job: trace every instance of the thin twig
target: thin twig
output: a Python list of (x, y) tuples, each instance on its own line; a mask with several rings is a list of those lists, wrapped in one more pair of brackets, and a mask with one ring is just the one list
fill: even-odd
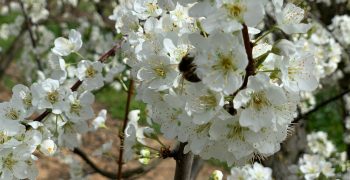
[(113, 173), (105, 171), (104, 170), (99, 168), (87, 155), (87, 154), (78, 148), (74, 148), (73, 152), (78, 155), (93, 169), (98, 173), (106, 177), (114, 179), (118, 176), (117, 175)]
[(1, 53), (0, 60), (0, 80), (4, 74), (7, 68), (11, 63), (12, 59), (13, 61), (14, 59), (17, 54), (19, 49), (20, 49), (21, 39), (25, 31), (25, 29), (24, 22), (21, 26), (21, 30), (20, 30), (18, 35), (16, 37), (12, 42), (9, 48), (2, 54)]
[[(232, 97), (235, 97), (238, 93), (240, 91), (246, 88), (248, 84), (248, 81), (249, 77), (255, 74), (255, 65), (253, 57), (253, 44), (250, 40), (248, 30), (248, 28), (246, 24), (242, 24), (243, 26), (242, 32), (243, 36), (244, 45), (248, 60), (248, 64), (245, 70), (246, 70), (246, 72), (243, 83), (239, 89), (232, 94)], [(236, 114), (236, 110), (235, 110), (233, 105), (233, 101), (229, 101), (229, 106), (225, 108), (227, 108), (229, 113), (232, 114)]]
[(124, 132), (127, 126), (128, 118), (129, 108), (130, 110), (131, 99), (133, 92), (133, 81), (131, 78), (128, 90), (127, 102), (126, 103), (125, 113), (124, 117), (123, 126), (119, 134), (120, 140), (121, 145), (120, 146), (119, 152), (118, 167), (118, 180), (121, 180), (122, 178), (122, 170), (123, 162), (124, 144)]
[(150, 171), (160, 164), (161, 161), (162, 163), (162, 159), (156, 159), (146, 166), (142, 166), (142, 165), (137, 168), (126, 171), (122, 173), (122, 178), (129, 179), (134, 179)]
[(31, 28), (32, 23), (30, 17), (29, 18), (25, 10), (24, 5), (22, 1), (22, 0), (17, 1), (19, 2), (23, 16), (24, 16), (26, 25), (27, 28), (26, 28), (28, 32), (30, 37), (31, 43), (33, 50), (35, 60), (37, 64), (39, 70), (42, 71), (43, 71), (43, 67), (37, 54), (36, 55), (36, 50), (37, 46), (36, 41), (34, 37), (34, 35)]
[(244, 81), (242, 85), (236, 93), (237, 93), (241, 90), (246, 88), (247, 86), (249, 77), (255, 74), (255, 66), (253, 56), (253, 47), (249, 37), (248, 29), (247, 25), (243, 24), (243, 29), (242, 29), (244, 44), (246, 52), (248, 59), (248, 64), (246, 68), (246, 74), (244, 78)]
[[(117, 178), (117, 174), (114, 174), (116, 173), (106, 171), (98, 167), (88, 156), (85, 152), (78, 148), (76, 148), (73, 150), (73, 154), (74, 153), (81, 157), (95, 172), (100, 174), (108, 178), (115, 179)], [(149, 164), (147, 166), (141, 165), (138, 167), (134, 169), (126, 170), (128, 171), (123, 172), (122, 178), (132, 178), (139, 175), (146, 173), (153, 169), (158, 165), (160, 164), (161, 160), (162, 159), (158, 159), (153, 161)]]
[(345, 95), (349, 93), (350, 93), (350, 89), (349, 89), (329, 99), (322, 102), (314, 107), (314, 108), (303, 114), (301, 114), (297, 117), (294, 119), (292, 123), (298, 123), (301, 119), (305, 118), (311, 114), (317, 111), (321, 108), (327, 105), (332, 102), (337, 100), (341, 98)]

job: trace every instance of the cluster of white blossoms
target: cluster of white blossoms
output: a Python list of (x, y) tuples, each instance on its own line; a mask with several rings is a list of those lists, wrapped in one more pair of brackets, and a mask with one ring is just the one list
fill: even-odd
[[(231, 169), (231, 174), (225, 179), (230, 180), (239, 180), (243, 179), (252, 180), (272, 180), (272, 171), (269, 167), (265, 167), (256, 161), (254, 164), (250, 165), (246, 165), (242, 167), (235, 167)], [(216, 170), (210, 175), (209, 180), (222, 180), (224, 176), (223, 174), (220, 170)]]
[(21, 26), (24, 21), (24, 18), (20, 16), (18, 17), (17, 17), (13, 23), (4, 23), (0, 25), (0, 39), (5, 40), (7, 40), (9, 37), (14, 36), (19, 34), (19, 31)]
[[(288, 168), (291, 173), (286, 179), (292, 180), (297, 179), (313, 180), (318, 179), (348, 179), (350, 176), (350, 163), (347, 159), (346, 152), (338, 152), (334, 145), (328, 138), (326, 132), (319, 131), (307, 135), (307, 147), (308, 145), (307, 153), (303, 154), (300, 158), (297, 165), (293, 165)], [(272, 179), (272, 171), (270, 168), (262, 166), (261, 164), (255, 162), (254, 165), (248, 165), (241, 167), (235, 167), (231, 169), (231, 175), (227, 177), (228, 180), (245, 179), (258, 180), (262, 179), (267, 180)]]
[(350, 171), (349, 161), (346, 160), (346, 152), (337, 152), (337, 150), (332, 142), (328, 140), (327, 133), (320, 131), (319, 132), (315, 132), (308, 135), (307, 136), (308, 152), (299, 159), (298, 166), (293, 165), (289, 169), (297, 176), (301, 176), (307, 180), (320, 179), (325, 178), (348, 179), (346, 177)]
[(325, 78), (325, 77), (330, 75), (336, 71), (338, 64), (341, 60), (342, 49), (340, 44), (338, 44), (336, 39), (334, 39), (332, 35), (326, 29), (322, 28), (320, 24), (314, 23), (313, 26), (313, 33), (308, 38), (307, 35), (302, 35), (296, 38), (295, 43), (302, 48), (311, 53), (313, 53), (315, 59), (316, 67), (316, 77), (319, 79)]
[[(50, 2), (51, 1), (43, 0), (22, 0), (18, 1), (11, 1), (7, 3), (1, 1), (0, 3), (4, 4), (1, 8), (1, 13), (5, 14), (6, 13), (12, 10), (16, 10), (21, 11), (21, 7), (20, 3), (23, 4), (23, 8), (26, 13), (33, 23), (37, 23), (40, 21), (46, 20), (48, 17), (50, 13), (47, 7)], [(64, 0), (65, 2), (75, 6), (77, 5), (77, 0)], [(58, 6), (62, 7), (62, 2), (57, 2)], [(10, 5), (6, 7), (6, 4)]]
[[(214, 1), (170, 0), (166, 1), (148, 0), (130, 0), (115, 8), (114, 13), (110, 18), (116, 21), (117, 32), (122, 33), (126, 39), (122, 52), (128, 58), (126, 62), (131, 68), (131, 72), (137, 84), (137, 97), (148, 105), (148, 111), (149, 123), (160, 124), (160, 130), (167, 139), (175, 139), (186, 144), (185, 153), (190, 151), (205, 159), (214, 158), (232, 164), (244, 164), (254, 158), (262, 158), (273, 154), (280, 149), (280, 143), (285, 140), (290, 130), (291, 124), (296, 114), (296, 106), (299, 101), (299, 92), (312, 91), (318, 87), (318, 79), (315, 73), (315, 61), (313, 55), (294, 42), (283, 39), (270, 43), (262, 43), (258, 37), (254, 40), (253, 36), (261, 32), (258, 28), (264, 17), (267, 0), (256, 1), (252, 0), (218, 0)], [(304, 15), (304, 10), (291, 3), (283, 2), (283, 0), (272, 0), (277, 24), (273, 28), (281, 30), (288, 34), (305, 33), (310, 29), (311, 25), (303, 23)]]
[[(4, 16), (13, 17), (4, 23), (0, 24), (0, 38), (9, 44), (15, 45), (19, 47), (16, 53), (18, 68), (22, 77), (26, 83), (32, 83), (38, 79), (44, 80), (51, 75), (52, 67), (51, 61), (57, 62), (57, 58), (53, 56), (50, 50), (57, 34), (56, 28), (60, 29), (63, 34), (69, 34), (69, 29), (71, 20), (69, 17), (74, 16), (76, 20), (74, 25), (80, 33), (85, 35), (84, 40), (84, 46), (79, 49), (79, 53), (90, 59), (96, 59), (107, 50), (111, 48), (115, 43), (114, 33), (108, 29), (101, 16), (95, 9), (88, 9), (83, 13), (89, 13), (91, 18), (84, 16), (75, 16), (82, 10), (76, 7), (78, 0), (53, 1), (49, 3), (45, 0), (36, 1), (28, 0), (22, 0), (25, 10), (25, 12), (32, 24), (30, 27), (28, 27), (21, 9), (20, 1), (12, 1), (8, 3), (0, 1), (0, 14)], [(104, 66), (104, 71), (115, 71), (118, 64), (118, 58), (115, 58)], [(117, 89), (121, 89), (121, 84), (117, 81), (113, 81), (114, 76), (109, 76), (107, 82)], [(61, 18), (54, 18), (44, 19), (39, 17), (47, 10), (44, 8), (49, 8), (51, 16), (58, 16)], [(64, 5), (72, 5), (72, 11), (66, 11), (62, 14), (57, 14)], [(71, 65), (67, 70), (69, 75), (74, 75), (75, 67)], [(87, 1), (82, 0), (78, 2), (93, 5), (98, 2)], [(6, 46), (1, 47), (4, 44), (0, 44), (0, 48), (4, 51), (11, 50)], [(50, 23), (55, 24), (55, 28), (46, 25)], [(68, 61), (72, 63), (72, 57), (68, 57)], [(115, 3), (111, 3), (111, 8), (117, 5)], [(30, 9), (37, 9), (35, 12)], [(43, 8), (39, 11), (38, 7)], [(44, 60), (49, 58), (49, 61)], [(31, 35), (29, 31), (33, 32)], [(35, 21), (37, 19), (41, 20)]]
[(30, 16), (33, 23), (37, 23), (38, 21), (47, 19), (49, 14), (49, 12), (46, 8), (47, 4), (47, 1), (45, 0), (38, 0), (34, 1), (30, 0), (21, 0), (21, 3), (23, 3), (24, 9), (27, 13), (29, 17)]
[(333, 34), (337, 37), (342, 37), (337, 39), (346, 47), (349, 47), (350, 45), (350, 38), (348, 35), (350, 32), (350, 16), (345, 14), (346, 15), (336, 15), (332, 20), (332, 24), (330, 25), (330, 29), (331, 29)]
[(238, 180), (242, 179), (257, 180), (272, 180), (272, 171), (269, 167), (265, 167), (262, 165), (256, 162), (252, 165), (246, 165), (242, 167), (235, 167), (231, 169), (231, 176), (230, 174), (227, 178), (227, 180)]
[(71, 30), (68, 38), (60, 37), (55, 40), (51, 62), (53, 67), (49, 77), (33, 84), (28, 87), (20, 84), (13, 87), (13, 97), (7, 102), (0, 102), (0, 179), (35, 179), (37, 172), (34, 161), (38, 158), (33, 154), (37, 150), (47, 156), (53, 156), (59, 148), (66, 147), (72, 149), (80, 145), (80, 134), (95, 130), (99, 127), (103, 127), (106, 117), (106, 111), (102, 110), (96, 119), (91, 122), (92, 126), (91, 128), (88, 121), (96, 117), (92, 108), (94, 100), (94, 96), (91, 91), (96, 90), (103, 86), (105, 82), (119, 74), (125, 67), (110, 67), (119, 69), (114, 71), (103, 72), (103, 63), (99, 61), (81, 60), (75, 69), (70, 71), (74, 74), (68, 76), (67, 67), (63, 56), (69, 55), (70, 53), (78, 51), (82, 45), (81, 34), (75, 30)]
[[(294, 35), (293, 39), (296, 45), (308, 52), (313, 54), (315, 61), (315, 75), (318, 80), (329, 77), (335, 73), (341, 60), (342, 49), (341, 45), (337, 43), (337, 41), (332, 34), (325, 29), (319, 24), (313, 22), (312, 32), (314, 32), (310, 35), (305, 34), (299, 35)], [(301, 112), (306, 112), (311, 109), (316, 105), (316, 99), (312, 92), (301, 92), (301, 102), (299, 105)]]

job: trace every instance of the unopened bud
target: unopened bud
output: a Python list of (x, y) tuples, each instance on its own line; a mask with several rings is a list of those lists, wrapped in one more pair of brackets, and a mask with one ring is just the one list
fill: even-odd
[(43, 141), (40, 146), (40, 151), (47, 156), (51, 156), (56, 152), (57, 148), (57, 147), (54, 141), (50, 139), (47, 139)]
[(139, 162), (143, 164), (147, 165), (151, 159), (151, 153), (149, 149), (141, 149), (140, 154)]
[(216, 170), (210, 175), (209, 180), (222, 180), (223, 176), (223, 174), (220, 170)]

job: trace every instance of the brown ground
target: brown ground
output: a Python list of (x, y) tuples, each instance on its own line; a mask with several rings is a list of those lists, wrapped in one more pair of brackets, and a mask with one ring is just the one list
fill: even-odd
[[(117, 120), (114, 120), (109, 117), (106, 124), (110, 128), (106, 129), (101, 129), (94, 133), (88, 133), (83, 136), (81, 149), (100, 167), (107, 171), (113, 172), (115, 173), (117, 169), (116, 158), (114, 157), (118, 157), (118, 148), (117, 144), (119, 143), (117, 133)], [(38, 154), (39, 160), (37, 164), (39, 172), (38, 180), (52, 180), (69, 179), (69, 175), (68, 166), (63, 163), (54, 157), (45, 157)], [(155, 168), (148, 172), (134, 179), (147, 180), (164, 180), (173, 179), (174, 175), (175, 165), (175, 161), (172, 159), (165, 159), (160, 162)], [(92, 156), (91, 153), (105, 142), (110, 140), (115, 140), (113, 145), (112, 154), (114, 158), (108, 157), (97, 158)], [(197, 179), (202, 180), (208, 179), (210, 173), (216, 169), (218, 169), (206, 163), (200, 172)], [(10, 89), (4, 88), (2, 80), (0, 83), (0, 102), (5, 101), (10, 99), (11, 95)], [(141, 165), (137, 161), (133, 161), (123, 166), (123, 170), (130, 170)], [(96, 173), (94, 173), (90, 175), (89, 174), (88, 179), (95, 180), (103, 180), (108, 179)], [(93, 172), (91, 168), (84, 162), (84, 172)], [(95, 106), (96, 112), (104, 106), (100, 105), (101, 104)], [(74, 154), (67, 150), (64, 150), (64, 154)], [(150, 146), (157, 147), (157, 143), (151, 143)], [(171, 142), (165, 142), (169, 145), (171, 145)], [(81, 159), (77, 155), (77, 159)]]

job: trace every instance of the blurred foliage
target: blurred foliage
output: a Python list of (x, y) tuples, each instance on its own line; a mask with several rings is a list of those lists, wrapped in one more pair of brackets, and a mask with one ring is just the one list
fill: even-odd
[[(1, 15), (0, 13), (0, 25), (2, 24), (9, 23), (13, 23), (19, 15), (21, 15), (20, 13), (16, 12), (12, 12), (5, 15)], [(0, 38), (0, 47), (4, 48), (2, 50), (2, 51), (6, 51), (11, 45), (13, 41), (16, 37), (15, 36), (11, 36), (7, 38), (9, 39), (3, 40), (5, 39)], [(58, 26), (57, 23), (56, 25)], [(49, 29), (51, 30), (50, 27)], [(1, 55), (1, 50), (0, 53)], [(53, 22), (52, 24), (54, 24)]]
[[(124, 90), (118, 91), (117, 91), (112, 87), (108, 85), (103, 88), (96, 93), (96, 100), (104, 106), (113, 119), (117, 119), (120, 120), (124, 119), (125, 109), (126, 104), (127, 100), (127, 92), (123, 91)], [(145, 124), (147, 115), (146, 112), (146, 106), (144, 103), (135, 100), (135, 95), (134, 93), (130, 108), (130, 110), (134, 110), (139, 109), (141, 110), (140, 117), (141, 124)]]
[(207, 161), (207, 162), (212, 165), (218, 167), (219, 167), (226, 171), (226, 172), (230, 172), (231, 168), (236, 166), (232, 165), (233, 166), (228, 166), (226, 162), (222, 162), (218, 160), (212, 158)]
[(56, 37), (57, 37), (62, 34), (62, 32), (59, 24), (50, 21), (46, 23), (46, 28), (49, 30), (53, 33), (54, 33)]
[[(322, 108), (316, 112), (311, 114), (306, 120), (307, 128), (307, 132), (324, 131), (328, 133), (328, 138), (337, 146), (338, 150), (342, 151), (346, 150), (346, 145), (344, 144), (343, 137), (344, 131), (342, 123), (343, 119), (343, 111), (341, 103), (342, 101), (338, 100), (333, 102)], [(322, 89), (316, 94), (317, 104), (326, 100), (340, 93), (336, 87), (329, 87), (331, 88)]]
[(15, 83), (12, 78), (9, 76), (5, 75), (2, 79), (3, 80), (1, 80), (6, 89), (6, 90), (11, 91), (12, 87), (16, 85), (16, 81)]
[(19, 14), (20, 13), (14, 12), (10, 12), (12, 13), (9, 13), (4, 16), (5, 15), (0, 15), (0, 24), (5, 23), (10, 23), (14, 21)]

